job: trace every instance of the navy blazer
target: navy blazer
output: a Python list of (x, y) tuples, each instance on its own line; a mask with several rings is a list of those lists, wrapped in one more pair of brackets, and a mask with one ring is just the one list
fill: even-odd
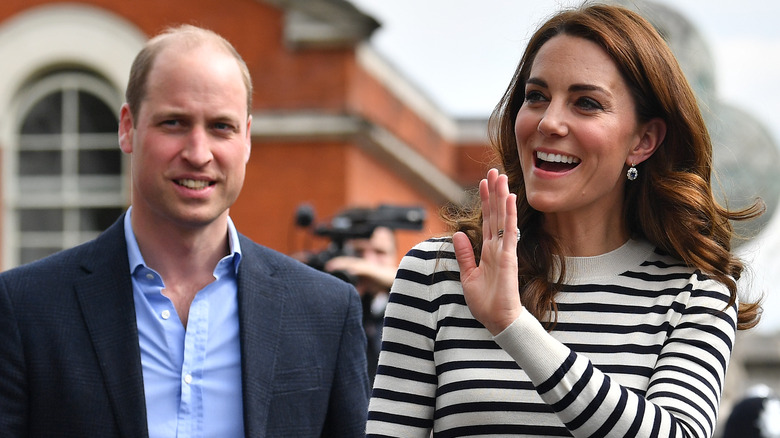
[[(44, 259), (0, 274), (0, 437), (148, 437), (138, 335), (122, 217), (95, 240)], [(359, 296), (351, 285), (255, 243), (240, 234), (242, 257), (238, 273), (238, 291), (245, 436), (250, 437), (364, 437), (369, 389)]]

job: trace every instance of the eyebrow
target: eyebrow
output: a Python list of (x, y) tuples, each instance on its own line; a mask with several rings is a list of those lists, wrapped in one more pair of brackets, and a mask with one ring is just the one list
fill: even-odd
[[(586, 84), (571, 84), (568, 89), (569, 92), (595, 91), (610, 95), (608, 91), (602, 87), (596, 85)], [(526, 80), (526, 84), (531, 84), (539, 86), (545, 88), (549, 88), (547, 82), (541, 79), (532, 77)]]
[(544, 81), (540, 79), (532, 77), (531, 77), (526, 80), (526, 84), (531, 84), (547, 88), (547, 83)]
[(601, 87), (596, 85), (584, 84), (574, 84), (569, 87), (569, 92), (586, 91), (597, 91), (608, 95), (612, 94), (605, 89)]
[[(155, 113), (150, 116), (155, 119), (178, 119), (182, 118), (187, 119), (193, 117), (190, 111), (176, 107), (164, 108)], [(208, 117), (208, 121), (231, 122), (235, 122), (240, 123), (241, 117), (237, 115), (228, 113), (216, 113)]]

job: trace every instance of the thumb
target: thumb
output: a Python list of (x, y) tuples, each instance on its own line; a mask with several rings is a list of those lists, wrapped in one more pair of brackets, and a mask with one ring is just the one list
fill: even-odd
[(456, 259), (460, 268), (462, 278), (467, 278), (476, 267), (476, 264), (473, 249), (469, 240), (465, 233), (459, 231), (452, 235), (452, 239), (454, 247), (454, 251)]

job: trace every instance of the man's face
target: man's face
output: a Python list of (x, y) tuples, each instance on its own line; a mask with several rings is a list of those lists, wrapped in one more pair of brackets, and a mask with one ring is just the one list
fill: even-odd
[(133, 205), (133, 217), (139, 216), (148, 223), (197, 228), (210, 224), (220, 218), (226, 218), (230, 207), (237, 198), (243, 184), (246, 166), (250, 152), (250, 119), (246, 105), (246, 91), (236, 60), (228, 54), (208, 44), (189, 49), (183, 49), (174, 43), (159, 54), (148, 76), (146, 95), (138, 112), (138, 119), (133, 121), (129, 107), (123, 106), (120, 119), (120, 145), (123, 151), (132, 155)]
[(377, 227), (374, 231), (370, 239), (357, 239), (350, 241), (350, 245), (354, 252), (355, 256), (368, 260), (380, 266), (397, 267), (395, 239), (393, 233), (390, 229), (382, 227)]

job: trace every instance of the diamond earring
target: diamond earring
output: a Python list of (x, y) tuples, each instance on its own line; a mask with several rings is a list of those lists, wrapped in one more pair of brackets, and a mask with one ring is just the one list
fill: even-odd
[(633, 181), (637, 179), (638, 175), (638, 171), (633, 163), (632, 163), (631, 167), (628, 170), (626, 175), (628, 180)]

